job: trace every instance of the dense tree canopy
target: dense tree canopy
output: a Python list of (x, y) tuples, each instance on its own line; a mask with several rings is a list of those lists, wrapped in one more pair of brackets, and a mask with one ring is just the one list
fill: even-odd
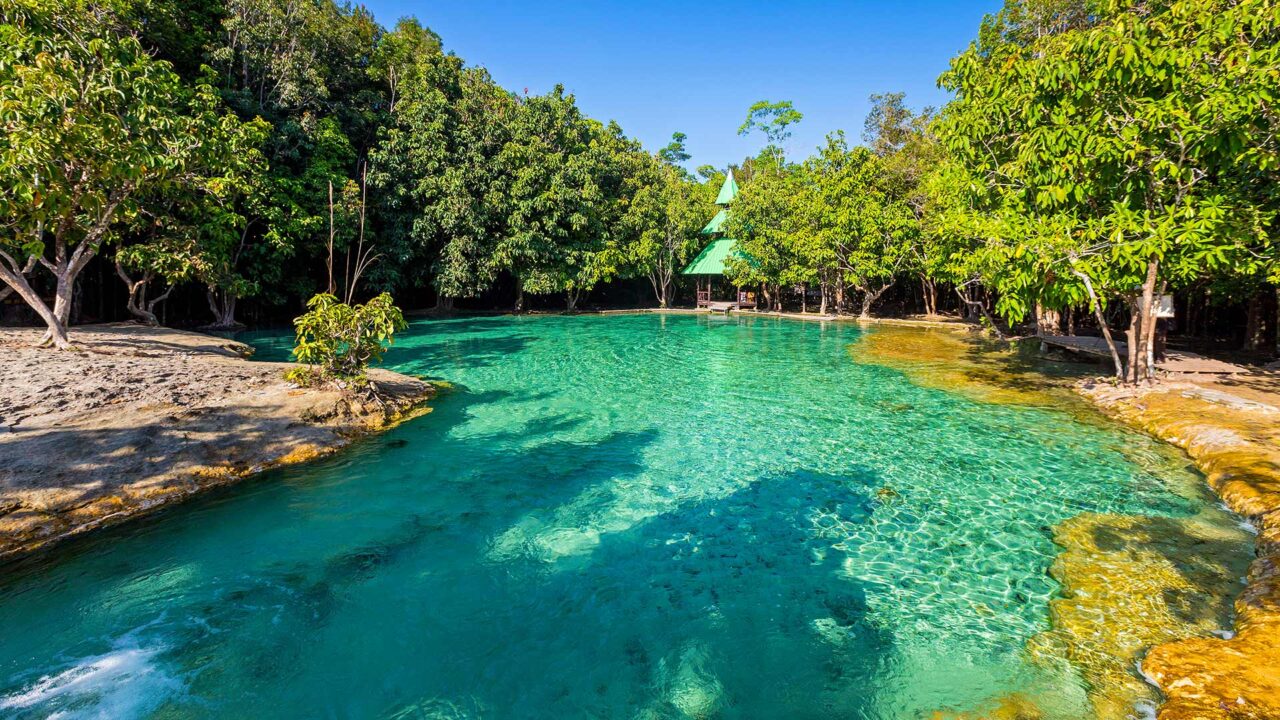
[[(215, 327), (235, 327), (237, 300), (255, 296), (262, 305), (299, 304), (318, 290), (333, 291), (334, 265), (362, 264), (370, 291), (433, 289), (441, 302), (484, 295), (503, 283), (516, 286), (516, 293), (563, 294), (571, 308), (600, 281), (616, 277), (653, 277), (654, 266), (673, 266), (688, 258), (692, 210), (679, 204), (698, 195), (680, 164), (688, 159), (681, 134), (655, 156), (647, 154), (616, 125), (587, 118), (564, 90), (531, 96), (511, 93), (443, 48), (440, 37), (411, 18), (386, 31), (363, 8), (324, 0), (210, 0), (180, 4), (169, 0), (22, 0), (4, 6), (0, 68), (4, 108), (5, 235), (0, 278), (47, 322), (51, 341), (64, 347), (79, 274), (108, 244), (113, 272), (126, 284), (129, 311), (146, 322), (157, 322), (157, 306), (180, 283), (204, 286)], [(638, 246), (668, 232), (666, 258)], [(640, 195), (647, 207), (631, 209)]]
[(1151, 377), (1156, 296), (1211, 275), (1264, 276), (1275, 271), (1275, 82), (1279, 66), (1280, 10), (1265, 0), (1169, 0), (1162, 2), (1100, 2), (1082, 10), (1035, 14), (1038, 3), (1015, 3), (985, 24), (979, 41), (954, 60), (941, 82), (958, 96), (944, 111), (938, 132), (955, 158), (984, 190), (976, 209), (995, 222), (981, 249), (988, 256), (983, 280), (999, 293), (999, 308), (1007, 318), (1020, 318), (1039, 304), (1055, 307), (1086, 301), (1096, 309), (1109, 300), (1124, 301), (1130, 309), (1128, 374), (1131, 380)]
[[(110, 13), (27, 0), (6, 5), (0, 28), (0, 104), (5, 130), (0, 139), (0, 171), (5, 189), (0, 207), (6, 230), (0, 241), (0, 278), (35, 310), (48, 327), (47, 341), (65, 348), (74, 284), (88, 263), (128, 225), (155, 206), (143, 202), (179, 188), (200, 186), (213, 191), (226, 163), (239, 164), (233, 155), (252, 159), (255, 151), (242, 145), (258, 131), (219, 108), (207, 83), (186, 87), (167, 63), (154, 59), (134, 37), (114, 32)], [(26, 277), (37, 269), (45, 269), (55, 282), (52, 307)]]
[(803, 116), (790, 101), (761, 101), (749, 107), (739, 133), (762, 136), (761, 152), (728, 169), (703, 165), (691, 174), (685, 134), (649, 153), (614, 123), (589, 118), (561, 87), (544, 94), (512, 93), (447, 49), (443, 39), (412, 17), (384, 29), (363, 7), (325, 0), (11, 0), (0, 9), (0, 212), (0, 298), (17, 295), (48, 328), (47, 341), (64, 348), (86, 270), (124, 283), (127, 310), (145, 322), (158, 322), (160, 303), (175, 294), (205, 294), (213, 326), (235, 327), (239, 304), (294, 313), (319, 291), (352, 301), (386, 291), (448, 307), (455, 301), (527, 304), (530, 295), (559, 298), (572, 310), (601, 283), (632, 279), (651, 288), (660, 306), (676, 304), (682, 268), (704, 245), (718, 187), (731, 169), (742, 189), (721, 229), (738, 244), (727, 262), (730, 282), (761, 289), (767, 306), (868, 314), (883, 305), (912, 303), (929, 315), (953, 307), (999, 331), (996, 315), (1011, 327), (1032, 319), (1044, 333), (1090, 321), (1108, 340), (1126, 330), (1129, 357), (1115, 353), (1117, 373), (1133, 381), (1152, 377), (1158, 296), (1168, 292), (1250, 304), (1249, 346), (1275, 346), (1280, 153), (1275, 94), (1280, 73), (1280, 10), (1272, 0), (1007, 0), (939, 79), (954, 99), (941, 109), (912, 109), (902, 92), (877, 93), (856, 147), (838, 130), (807, 157), (790, 159), (782, 149)]

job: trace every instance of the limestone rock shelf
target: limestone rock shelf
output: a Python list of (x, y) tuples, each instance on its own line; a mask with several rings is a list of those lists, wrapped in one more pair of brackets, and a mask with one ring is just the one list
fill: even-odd
[(226, 485), (271, 467), (300, 462), (333, 452), (360, 435), (379, 430), (422, 411), (435, 390), (431, 383), (377, 369), (369, 373), (385, 399), (383, 403), (357, 402), (335, 390), (300, 389), (281, 379), (287, 363), (248, 362), (250, 347), (208, 335), (128, 324), (75, 327), (73, 339), (79, 351), (65, 352), (34, 348), (39, 332), (27, 329), (0, 329), (0, 564), (76, 536), (144, 514), (214, 487)]

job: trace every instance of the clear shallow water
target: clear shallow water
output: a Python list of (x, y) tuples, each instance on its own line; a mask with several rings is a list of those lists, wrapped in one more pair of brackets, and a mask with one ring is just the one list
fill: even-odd
[[(1200, 508), (1184, 458), (1140, 436), (1057, 409), (992, 405), (912, 384), (895, 369), (854, 363), (848, 350), (864, 332), (846, 325), (699, 316), (506, 317), (416, 322), (387, 357), (387, 367), (450, 381), (433, 413), (318, 464), (283, 470), (76, 547), (56, 560), (0, 580), (0, 717), (211, 718), (923, 717), (940, 708), (967, 709), (1009, 692), (1026, 691), (1065, 717), (1083, 716), (1083, 690), (1070, 671), (1040, 669), (1028, 661), (1023, 643), (1047, 627), (1053, 523), (1085, 511), (1184, 516)], [(283, 359), (291, 339), (281, 333), (251, 336), (266, 359)]]

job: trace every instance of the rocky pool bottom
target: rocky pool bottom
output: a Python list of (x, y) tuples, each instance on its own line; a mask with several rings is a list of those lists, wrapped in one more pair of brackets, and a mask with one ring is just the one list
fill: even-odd
[[(1259, 719), (1280, 717), (1280, 408), (1270, 403), (1280, 392), (1280, 379), (1273, 376), (1231, 379), (1209, 386), (1175, 382), (1136, 391), (1088, 384), (1081, 391), (1119, 419), (1185, 449), (1207, 476), (1208, 482), (1229, 509), (1249, 519), (1255, 537), (1255, 555), (1248, 567), (1243, 589), (1234, 598), (1234, 628), (1216, 637), (1201, 633), (1151, 647), (1143, 658), (1142, 671), (1163, 689), (1167, 697), (1160, 709), (1160, 720), (1198, 720), (1208, 718)], [(1261, 387), (1263, 401), (1253, 399)]]
[[(1026, 356), (985, 349), (947, 333), (746, 318), (637, 315), (617, 317), (484, 318), (417, 322), (387, 358), (390, 368), (453, 382), (431, 414), (319, 463), (280, 471), (146, 522), (122, 528), (0, 581), (0, 714), (16, 717), (241, 717), (270, 707), (276, 717), (1043, 717), (1123, 717), (1150, 712), (1159, 696), (1137, 673), (1152, 645), (1228, 632), (1254, 537), (1220, 505), (1183, 454), (1103, 418)], [(251, 337), (266, 359), (284, 359), (287, 335)]]

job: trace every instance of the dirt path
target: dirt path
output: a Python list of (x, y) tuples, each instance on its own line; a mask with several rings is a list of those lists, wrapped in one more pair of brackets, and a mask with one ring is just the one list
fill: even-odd
[(127, 324), (75, 327), (73, 340), (80, 352), (60, 352), (33, 348), (39, 332), (27, 329), (0, 329), (0, 563), (92, 529), (116, 523), (273, 466), (303, 461), (334, 451), (361, 434), (377, 430), (417, 411), (435, 390), (426, 382), (376, 369), (370, 376), (390, 398), (386, 407), (352, 405), (334, 390), (301, 390), (280, 379), (286, 363), (247, 362), (248, 346), (207, 335)]

